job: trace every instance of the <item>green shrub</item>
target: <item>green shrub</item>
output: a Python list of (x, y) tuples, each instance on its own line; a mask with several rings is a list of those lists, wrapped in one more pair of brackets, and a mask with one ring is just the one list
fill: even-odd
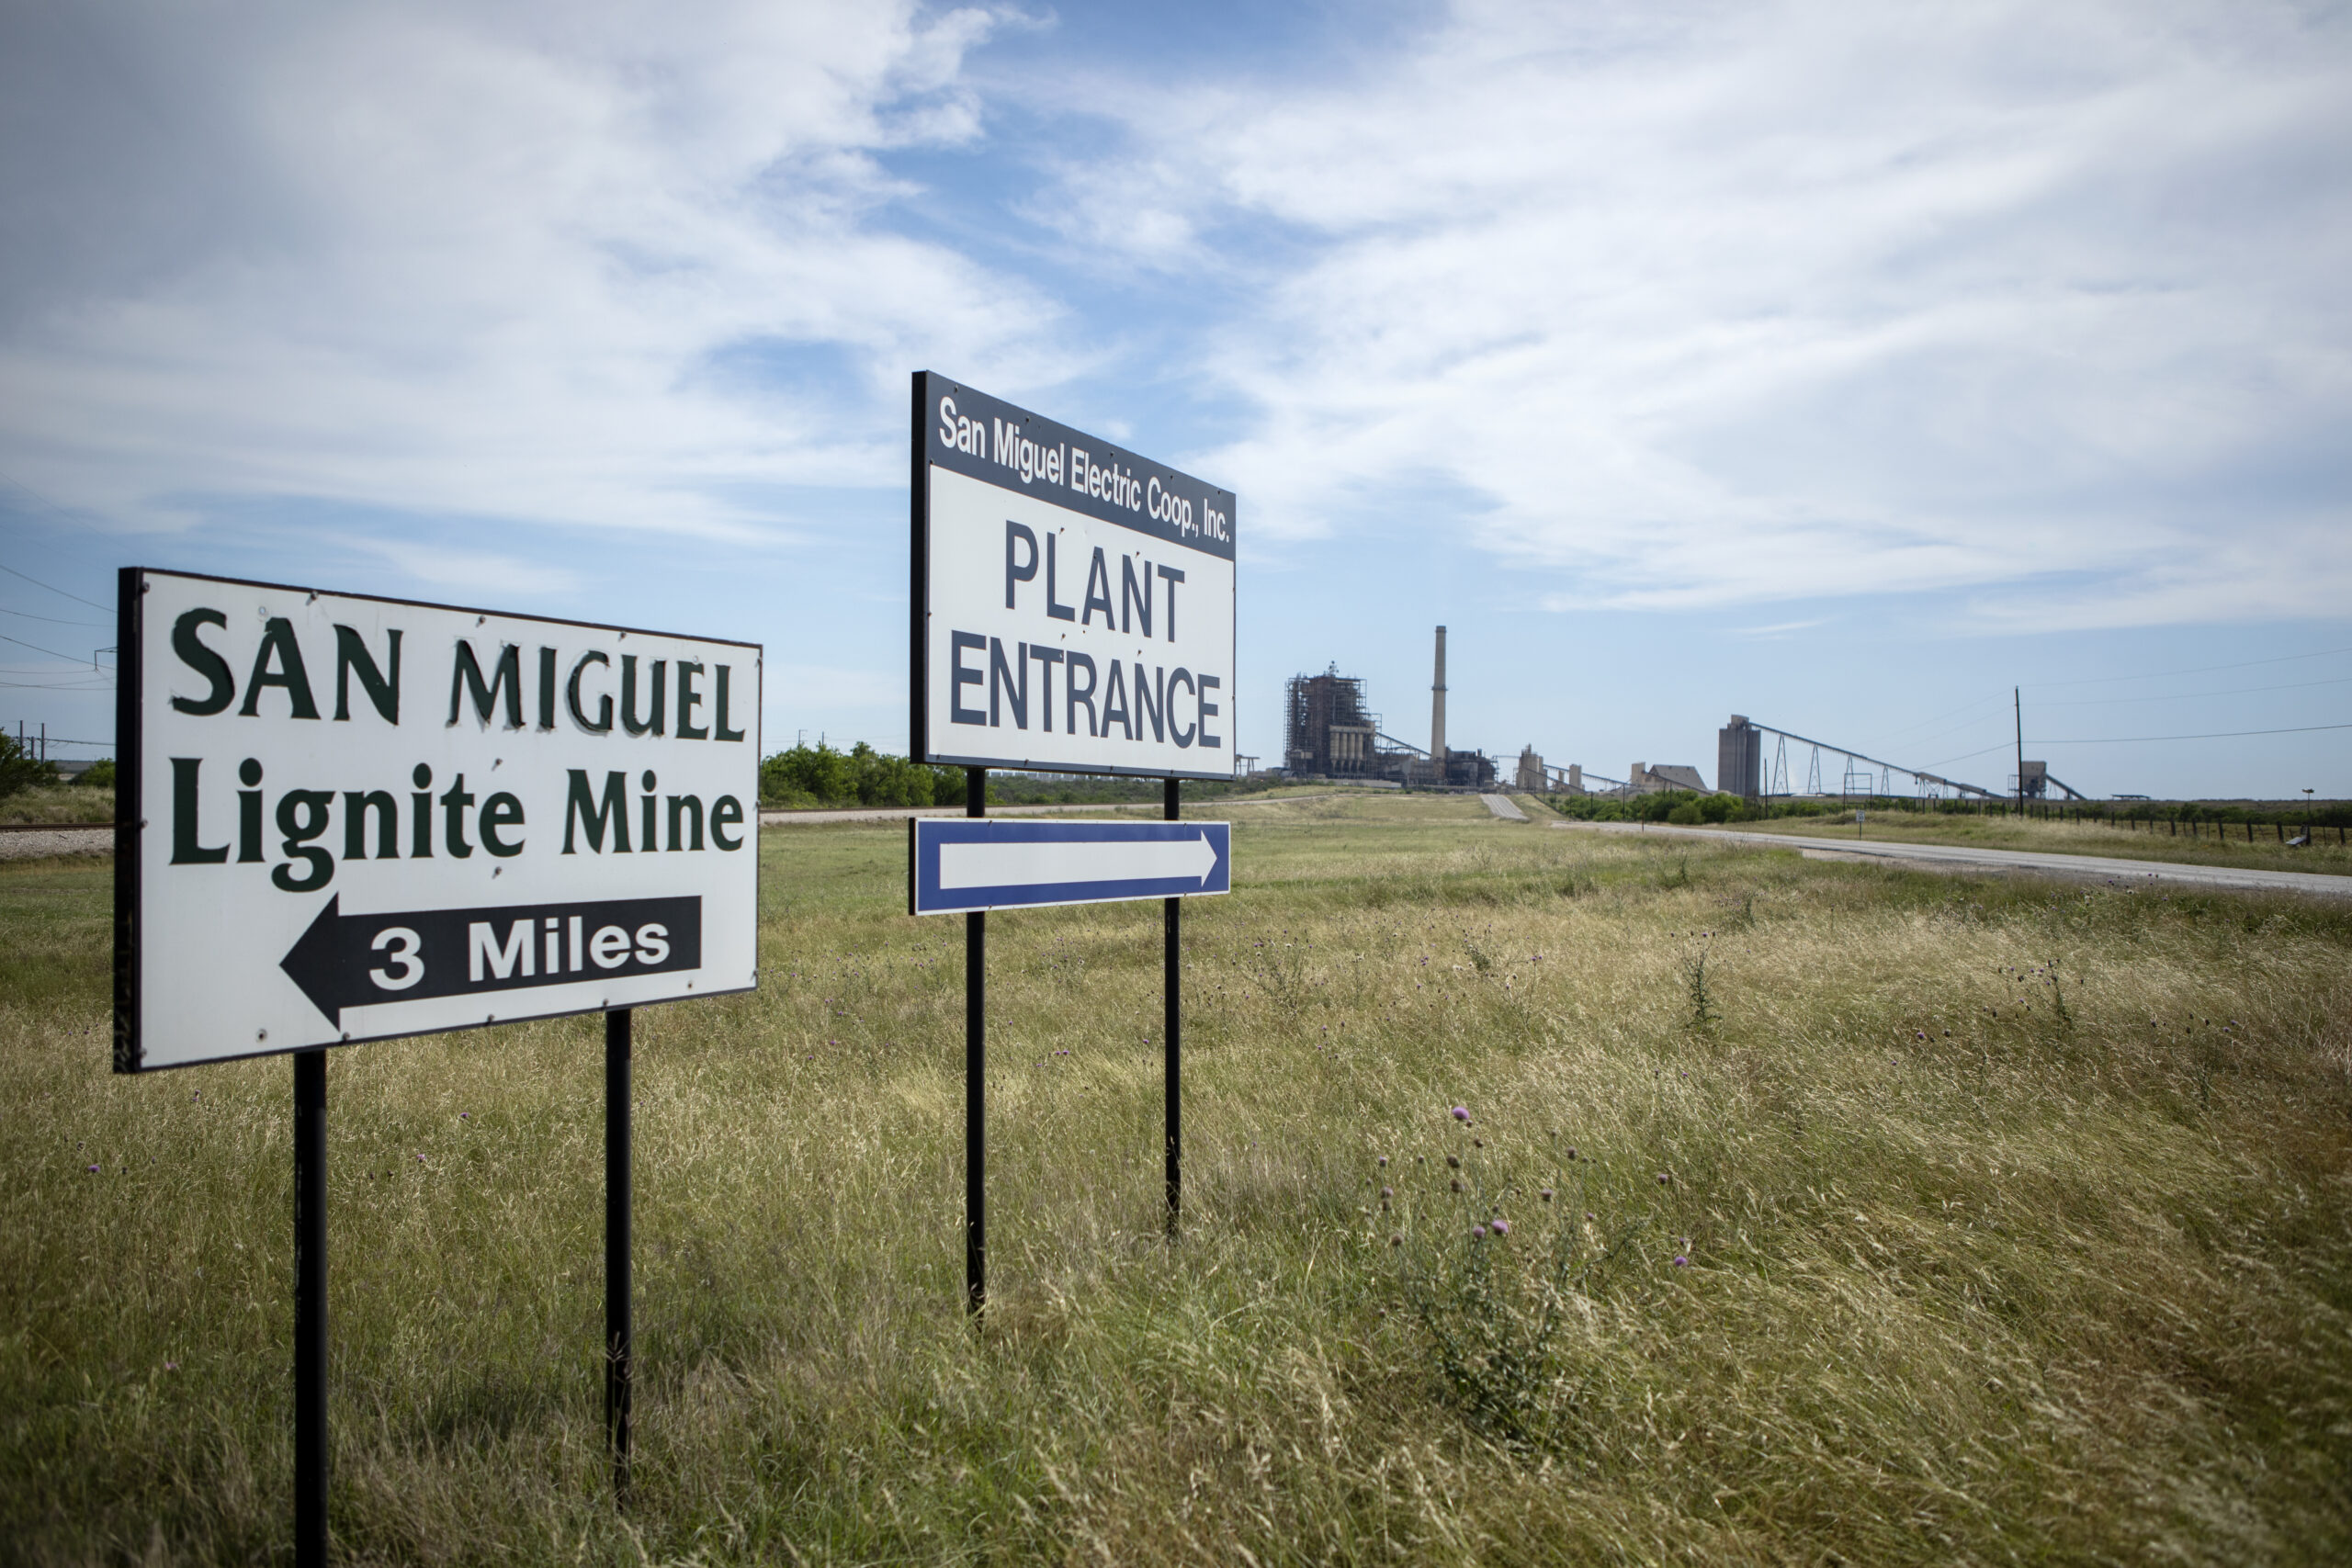
[(15, 738), (0, 734), (0, 798), (12, 795), (39, 785), (56, 784), (59, 781), (58, 771), (52, 761), (35, 760)]
[(813, 749), (803, 744), (764, 759), (761, 770), (761, 795), (763, 805), (808, 807), (922, 807), (962, 804), (966, 778), (962, 769), (918, 764), (903, 757), (879, 752), (863, 740), (844, 753), (821, 742)]
[(113, 759), (99, 759), (71, 782), (76, 785), (96, 788), (112, 788), (116, 783), (116, 765)]

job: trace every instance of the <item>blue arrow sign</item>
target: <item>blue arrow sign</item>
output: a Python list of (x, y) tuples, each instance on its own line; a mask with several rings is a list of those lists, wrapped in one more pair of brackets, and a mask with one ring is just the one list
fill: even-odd
[(910, 913), (920, 915), (1227, 893), (1230, 888), (1230, 824), (1223, 822), (1057, 822), (918, 818), (910, 819)]

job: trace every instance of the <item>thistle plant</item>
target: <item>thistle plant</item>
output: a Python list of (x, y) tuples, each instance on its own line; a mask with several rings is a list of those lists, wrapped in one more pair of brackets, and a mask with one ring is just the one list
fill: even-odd
[(1697, 948), (1684, 958), (1681, 968), (1690, 1005), (1688, 1027), (1703, 1030), (1718, 1021), (1720, 1015), (1714, 1009), (1707, 980), (1711, 933), (1705, 933)]
[(1425, 1337), (1434, 1369), (1449, 1398), (1475, 1428), (1515, 1449), (1553, 1453), (1574, 1445), (1573, 1416), (1591, 1367), (1569, 1345), (1571, 1325), (1583, 1322), (1635, 1237), (1654, 1222), (1647, 1213), (1609, 1226), (1587, 1208), (1586, 1166), (1572, 1146), (1545, 1156), (1552, 1166), (1534, 1192), (1502, 1177), (1514, 1165), (1490, 1147), (1466, 1106), (1449, 1111), (1452, 1147), (1442, 1159), (1446, 1183), (1383, 1188), (1375, 1223), (1385, 1236), (1396, 1301)]

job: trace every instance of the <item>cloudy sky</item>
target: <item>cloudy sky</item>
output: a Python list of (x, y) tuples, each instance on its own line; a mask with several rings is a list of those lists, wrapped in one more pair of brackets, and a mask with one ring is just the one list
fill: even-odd
[(112, 567), (148, 564), (756, 639), (769, 650), (765, 735), (904, 743), (907, 376), (931, 367), (1193, 471), (1240, 497), (1240, 749), (1278, 761), (1282, 681), (1330, 664), (1364, 677), (1392, 734), (1427, 734), (1430, 627), (1451, 626), (1452, 739), (1620, 776), (1632, 760), (1714, 764), (1714, 731), (1729, 712), (2002, 787), (2012, 687), (2023, 686), (2027, 750), (2086, 792), (2351, 795), (2352, 673), (2352, 13), (2340, 5), (1436, 5), (938, 7), (882, 4), (206, 5), (0, 0), (0, 715), (79, 739), (109, 735)]

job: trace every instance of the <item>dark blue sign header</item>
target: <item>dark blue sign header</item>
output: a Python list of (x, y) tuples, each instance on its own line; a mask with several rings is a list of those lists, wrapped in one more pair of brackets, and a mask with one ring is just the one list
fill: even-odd
[(1036, 495), (1057, 505), (1229, 560), (1235, 558), (1235, 498), (1233, 493), (928, 371), (915, 377), (916, 421), (924, 461), (1005, 489)]

